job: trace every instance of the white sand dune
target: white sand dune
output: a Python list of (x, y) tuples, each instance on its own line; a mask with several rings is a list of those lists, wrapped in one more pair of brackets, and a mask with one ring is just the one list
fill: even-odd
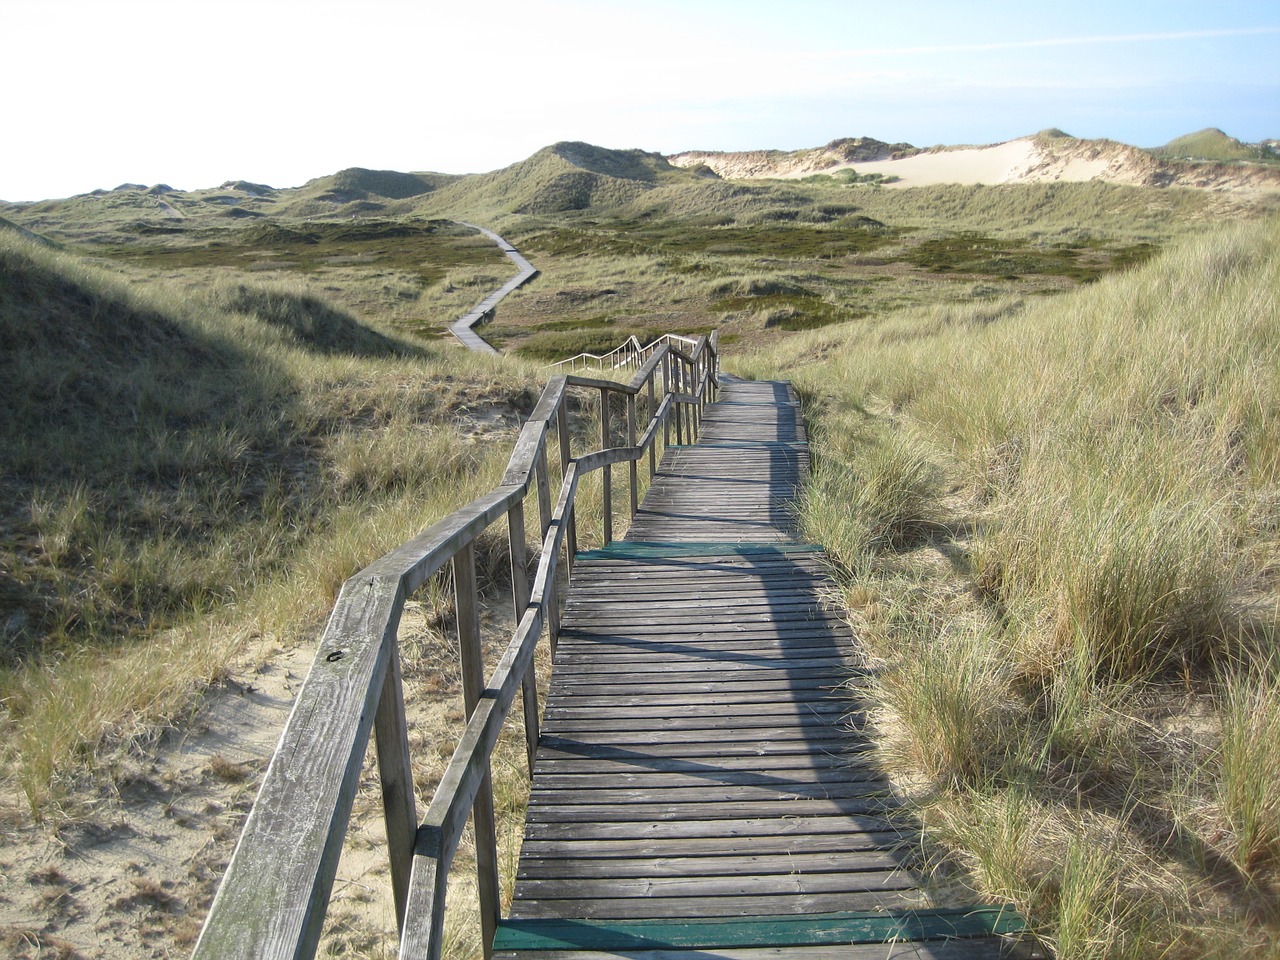
[(844, 164), (824, 172), (853, 167), (861, 174), (875, 173), (899, 179), (888, 186), (907, 187), (947, 183), (989, 185), (1037, 180), (1086, 181), (1100, 177), (1108, 171), (1109, 159), (1100, 155), (1094, 158), (1049, 156), (1034, 137), (1026, 137), (990, 146), (941, 148), (898, 159)]
[(878, 174), (900, 178), (893, 186), (919, 186), (944, 183), (971, 184), (994, 184), (1012, 182), (1022, 178), (1040, 157), (1033, 138), (1023, 138), (991, 146), (948, 148), (922, 153), (899, 159), (843, 164), (823, 172), (828, 173), (847, 168), (855, 168), (859, 174)]
[(668, 158), (676, 167), (703, 164), (725, 179), (799, 179), (810, 175), (852, 169), (861, 175), (876, 174), (897, 179), (885, 186), (903, 188), (938, 184), (991, 185), (1015, 183), (1100, 181), (1118, 184), (1191, 187), (1218, 190), (1274, 191), (1280, 188), (1280, 168), (1257, 164), (1238, 165), (1168, 162), (1137, 148), (1111, 140), (1078, 139), (1052, 130), (1040, 134), (984, 146), (940, 147), (918, 151), (906, 144), (889, 144), (861, 137), (857, 142), (861, 154), (878, 155), (882, 159), (849, 159), (852, 140), (836, 141), (823, 148), (788, 152), (765, 150), (742, 152), (688, 151)]

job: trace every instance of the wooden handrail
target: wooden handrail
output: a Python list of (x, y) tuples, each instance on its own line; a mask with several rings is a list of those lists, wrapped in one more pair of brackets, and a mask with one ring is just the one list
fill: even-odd
[(662, 346), (680, 342), (692, 347), (699, 341), (695, 338), (670, 333), (661, 335), (646, 345), (642, 345), (637, 337), (633, 334), (619, 346), (602, 355), (585, 352), (548, 364), (548, 368), (556, 368), (568, 365), (571, 371), (577, 370), (579, 366), (588, 367), (593, 366), (597, 369), (618, 369), (640, 363), (649, 357)]
[[(574, 506), (582, 478), (601, 470), (609, 505), (611, 465), (630, 462), (630, 514), (637, 509), (637, 462), (648, 454), (651, 473), (659, 428), (668, 439), (673, 421), (678, 439), (695, 434), (703, 406), (717, 389), (718, 343), (714, 332), (686, 352), (666, 343), (625, 383), (572, 376), (551, 378), (517, 439), (505, 473), (499, 485), (369, 565), (344, 583), (196, 946), (195, 960), (240, 958), (311, 958), (317, 947), (371, 731), (375, 734), (396, 916), (401, 930), (401, 957), (440, 957), (447, 875), (469, 814), (475, 819), (484, 946), (487, 955), (498, 916), (496, 859), (492, 854), (493, 818), (489, 768), (492, 751), (518, 691), (522, 689), (530, 765), (537, 743), (537, 693), (532, 671), (534, 650), (545, 629), (553, 649), (559, 632), (558, 584), (561, 550), (567, 577), (577, 548)], [(468, 725), (422, 820), (417, 820), (396, 633), (406, 600), (447, 564), (453, 564)], [(487, 528), (505, 517), (510, 534), (512, 587), (517, 626), (505, 653), (487, 682), (480, 673), (473, 543)], [(567, 399), (572, 388), (600, 391), (602, 416), (600, 449), (572, 456)], [(531, 489), (537, 494), (541, 547), (532, 583), (526, 574), (524, 503)], [(611, 446), (609, 398), (618, 395), (627, 406), (626, 446)], [(550, 494), (547, 437), (555, 429), (560, 447), (561, 486), (553, 506)], [(636, 398), (645, 393), (649, 420), (637, 437)], [(611, 536), (612, 513), (606, 506), (606, 536)]]

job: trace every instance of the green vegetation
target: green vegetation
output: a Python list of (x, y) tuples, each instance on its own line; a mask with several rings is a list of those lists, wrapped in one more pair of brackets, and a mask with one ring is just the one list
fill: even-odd
[(420, 222), (366, 218), (354, 222), (326, 221), (283, 224), (269, 220), (210, 240), (164, 245), (133, 244), (102, 249), (102, 253), (126, 263), (162, 270), (202, 267), (230, 267), (249, 272), (275, 271), (313, 273), (331, 267), (359, 265), (368, 270), (397, 270), (416, 275), (423, 286), (441, 281), (452, 269), (461, 266), (487, 267), (500, 274), (507, 272), (503, 255), (492, 243), (468, 228), (449, 221)]
[[(55, 202), (0, 205), (0, 384), (11, 405), (0, 427), (0, 761), (28, 814), (60, 820), (82, 816), (113, 772), (111, 745), (134, 742), (181, 713), (248, 639), (309, 641), (346, 576), (491, 484), (510, 451), (505, 439), (547, 375), (534, 364), (663, 334), (719, 330), (735, 372), (792, 378), (803, 392), (819, 458), (803, 515), (842, 567), (844, 597), (878, 667), (865, 689), (894, 781), (915, 799), (947, 869), (997, 900), (1016, 900), (1062, 957), (1274, 955), (1278, 852), (1276, 624), (1280, 543), (1277, 358), (1275, 196), (1071, 183), (885, 190), (852, 173), (787, 182), (730, 183), (644, 153), (559, 143), (506, 170), (467, 178), (350, 169), (290, 191), (239, 181), (196, 192), (129, 186)], [(496, 360), (462, 354), (444, 328), (513, 274), (502, 253), (453, 217), (495, 225), (536, 263), (542, 275), (506, 301), (485, 331), (515, 354)], [(422, 662), (405, 668), (427, 697), (453, 691), (440, 582), (423, 603), (421, 630), (403, 635)], [(443, 737), (415, 742), (422, 790), (437, 776)], [(584, 546), (601, 522), (599, 489), (588, 483), (578, 515)], [(501, 775), (507, 834), (519, 836), (520, 777)], [(482, 565), (497, 572), (505, 545), (497, 535), (482, 542)], [(588, 414), (574, 425), (581, 438), (596, 436)]]
[(1229, 162), (1244, 162), (1280, 164), (1280, 155), (1264, 146), (1246, 144), (1215, 128), (1209, 128), (1174, 139), (1164, 146), (1148, 150), (1155, 156), (1167, 159), (1180, 159), (1198, 161)]
[(464, 442), (468, 423), (458, 410), (488, 405), (511, 422), (531, 404), (540, 380), (519, 362), (432, 352), (392, 334), (372, 329), (305, 288), (227, 284), (194, 297), (177, 287), (136, 288), (26, 241), (0, 238), (0, 385), (10, 401), (0, 434), (3, 464), (0, 675), (5, 769), (38, 817), (57, 813), (76, 777), (95, 764), (93, 748), (178, 711), (251, 634), (292, 642), (314, 631), (346, 576), (495, 481), (509, 450)]
[(1024, 240), (1000, 240), (974, 232), (967, 232), (926, 240), (914, 247), (905, 258), (912, 263), (936, 273), (953, 272), (985, 275), (1010, 279), (1028, 275), (1061, 276), (1083, 283), (1092, 282), (1111, 270), (1135, 265), (1150, 257), (1157, 248), (1145, 242), (1108, 249), (1096, 245), (1066, 246), (1035, 246)]
[(816, 174), (802, 178), (802, 182), (809, 183), (831, 183), (843, 186), (874, 185), (890, 184), (900, 181), (897, 176), (878, 173), (859, 174), (852, 167), (839, 170), (831, 174)]
[(1185, 240), (1144, 266), (1056, 298), (919, 309), (798, 336), (732, 364), (739, 374), (791, 376), (805, 396), (819, 460), (802, 510), (808, 534), (826, 544), (842, 570), (844, 599), (877, 668), (863, 681), (888, 771), (914, 801), (939, 849), (940, 863), (997, 901), (1013, 900), (1062, 958), (1273, 956), (1280, 925), (1274, 907), (1280, 872), (1276, 663), (1280, 626), (1280, 440), (1280, 311), (1280, 224), (1274, 218)]

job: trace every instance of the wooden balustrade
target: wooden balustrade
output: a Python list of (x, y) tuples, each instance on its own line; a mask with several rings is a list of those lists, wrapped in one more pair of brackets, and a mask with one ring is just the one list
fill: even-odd
[[(375, 739), (394, 899), (404, 959), (440, 957), (448, 873), (468, 819), (475, 825), (483, 942), (487, 953), (501, 908), (489, 766), (491, 753), (520, 690), (530, 766), (538, 743), (538, 708), (532, 656), (545, 627), (553, 651), (559, 632), (558, 590), (561, 555), (568, 580), (578, 542), (574, 509), (579, 483), (592, 472), (602, 473), (606, 541), (612, 539), (612, 465), (628, 463), (630, 514), (638, 509), (638, 461), (648, 453), (650, 476), (656, 468), (655, 447), (659, 429), (669, 443), (673, 420), (678, 443), (695, 437), (703, 405), (717, 388), (718, 350), (714, 332), (686, 352), (667, 343), (653, 353), (628, 384), (568, 375), (550, 380), (519, 436), (501, 484), (357, 573), (344, 584), (195, 948), (195, 960), (312, 957), (317, 948), (371, 730)], [(467, 726), (421, 822), (413, 789), (397, 635), (405, 600), (448, 564), (453, 571)], [(483, 678), (474, 542), (486, 529), (506, 518), (516, 630), (491, 677)], [(573, 456), (568, 405), (570, 390), (599, 391), (600, 448)], [(529, 582), (525, 538), (525, 501), (531, 490), (536, 498), (541, 539), (536, 572)], [(610, 400), (625, 403), (626, 446), (612, 446)], [(552, 503), (547, 439), (554, 429), (559, 445), (560, 490)], [(646, 397), (647, 424), (638, 435), (637, 397)]]

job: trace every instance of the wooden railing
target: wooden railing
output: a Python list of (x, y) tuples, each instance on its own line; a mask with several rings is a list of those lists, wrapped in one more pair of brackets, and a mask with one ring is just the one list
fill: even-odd
[[(631, 514), (637, 510), (639, 461), (647, 455), (652, 476), (658, 432), (681, 443), (696, 439), (702, 408), (716, 390), (718, 355), (715, 333), (685, 352), (667, 344), (652, 355), (628, 384), (573, 376), (552, 378), (520, 434), (499, 487), (445, 518), (345, 582), (195, 948), (195, 960), (312, 957), (318, 944), (371, 730), (374, 734), (402, 958), (440, 958), (448, 874), (468, 817), (473, 817), (483, 941), (487, 955), (501, 910), (489, 758), (520, 689), (531, 765), (537, 743), (538, 707), (532, 656), (545, 627), (553, 650), (559, 631), (557, 588), (562, 548), (568, 579), (577, 545), (574, 504), (583, 477), (602, 472), (605, 541), (613, 540), (611, 467), (628, 463)], [(405, 600), (448, 564), (452, 564), (467, 726), (421, 823), (417, 819), (396, 633)], [(517, 628), (490, 679), (483, 679), (474, 542), (488, 526), (506, 517)], [(600, 448), (573, 457), (567, 398), (572, 389), (599, 392)], [(524, 505), (531, 490), (536, 494), (543, 540), (532, 584), (528, 581)], [(552, 504), (547, 438), (554, 429), (558, 439), (561, 485)], [(611, 397), (624, 402), (626, 446), (611, 446)], [(641, 433), (636, 420), (637, 398), (644, 398), (649, 419)]]
[(638, 368), (665, 344), (685, 349), (693, 347), (698, 343), (697, 339), (673, 334), (663, 334), (647, 345), (642, 345), (636, 336), (632, 335), (621, 345), (608, 353), (600, 355), (586, 352), (549, 364), (549, 368), (567, 367), (571, 371), (582, 369), (611, 370)]

